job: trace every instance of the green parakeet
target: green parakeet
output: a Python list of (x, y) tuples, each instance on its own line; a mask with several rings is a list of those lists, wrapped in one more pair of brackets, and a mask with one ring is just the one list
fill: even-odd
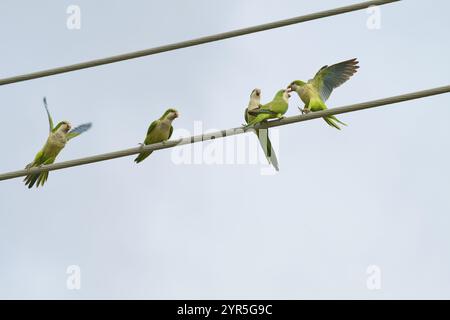
[[(278, 161), (274, 150), (273, 149), (268, 133), (268, 129), (256, 129), (255, 133), (257, 136), (264, 153), (269, 163), (278, 171), (279, 171)], [(247, 124), (252, 121), (256, 117), (248, 113), (260, 107), (261, 91), (260, 89), (256, 88), (251, 93), (249, 102), (244, 114), (245, 120)]]
[[(44, 105), (48, 117), (49, 125), (49, 136), (44, 146), (36, 155), (33, 161), (25, 167), (29, 169), (33, 167), (38, 167), (54, 163), (56, 158), (60, 152), (65, 146), (68, 141), (91, 128), (92, 124), (90, 123), (83, 124), (71, 130), (71, 125), (66, 121), (61, 121), (54, 127), (52, 118), (48, 109), (46, 98), (44, 96)], [(24, 180), (28, 188), (32, 188), (36, 182), (36, 187), (43, 186), (47, 180), (49, 172), (48, 171), (35, 174), (27, 175)]]
[(246, 126), (246, 128), (266, 120), (276, 118), (282, 118), (285, 113), (287, 112), (288, 108), (288, 102), (290, 95), (287, 89), (280, 89), (276, 94), (272, 101), (264, 105), (260, 105), (259, 107), (249, 111), (249, 115), (255, 116), (254, 119), (250, 120)]
[[(302, 81), (298, 80), (293, 81), (287, 88), (296, 92), (305, 104), (305, 106), (301, 113), (307, 113), (311, 111), (319, 111), (328, 109), (324, 102), (330, 97), (332, 90), (338, 87), (348, 80), (357, 70), (359, 68), (357, 59), (356, 58), (345, 61), (329, 66), (323, 66), (316, 74), (313, 79), (308, 80), (306, 83)], [(330, 126), (340, 130), (340, 128), (337, 123), (344, 125), (346, 124), (337, 119), (334, 115), (324, 117), (324, 119)]]
[[(146, 137), (143, 144), (146, 145), (162, 142), (168, 140), (172, 136), (173, 130), (172, 121), (179, 116), (178, 110), (173, 109), (168, 109), (159, 119), (152, 122), (148, 129)], [(134, 161), (137, 163), (141, 162), (149, 156), (153, 151), (146, 151), (140, 153)]]

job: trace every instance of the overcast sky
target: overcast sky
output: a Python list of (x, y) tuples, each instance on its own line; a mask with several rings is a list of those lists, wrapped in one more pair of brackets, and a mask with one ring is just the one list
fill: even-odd
[[(348, 126), (339, 131), (329, 127), (320, 119), (277, 128), (272, 131), (280, 163), (280, 173), (272, 175), (266, 164), (211, 164), (199, 152), (224, 141), (207, 142), (191, 152), (199, 157), (199, 165), (176, 162), (178, 149), (160, 150), (138, 165), (129, 157), (52, 172), (44, 188), (28, 190), (19, 178), (0, 182), (0, 298), (192, 298), (450, 298), (450, 162), (449, 141), (450, 95), (442, 95), (339, 116)], [(368, 13), (364, 10), (224, 41), (114, 64), (0, 87), (1, 155), (0, 172), (22, 169), (42, 146), (49, 132), (41, 97), (46, 96), (55, 122), (68, 119), (74, 126), (91, 120), (93, 129), (70, 142), (57, 159), (61, 161), (137, 146), (144, 138), (148, 125), (169, 107), (178, 108), (181, 117), (173, 122), (179, 134), (192, 134), (197, 120), (205, 130), (230, 128), (243, 124), (243, 109), (253, 88), (262, 88), (263, 101), (270, 101), (276, 91), (295, 79), (309, 80), (322, 65), (357, 57), (361, 67), (356, 75), (330, 95), (329, 108), (450, 84), (449, 2), (409, 0), (381, 7), (381, 29), (367, 28)], [(358, 2), (337, 0), (223, 1), (4, 1), (0, 2), (1, 78), (118, 54), (328, 9)], [(73, 3), (81, 8), (81, 30), (68, 30), (66, 8)], [(81, 270), (81, 290), (67, 289), (67, 267), (76, 264)], [(293, 95), (287, 115), (298, 115), (299, 98)], [(369, 286), (375, 275), (380, 286)]]

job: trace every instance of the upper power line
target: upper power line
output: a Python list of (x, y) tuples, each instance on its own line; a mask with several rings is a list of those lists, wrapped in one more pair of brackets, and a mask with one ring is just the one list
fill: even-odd
[(388, 4), (401, 0), (373, 0), (346, 6), (282, 20), (235, 30), (170, 44), (147, 49), (94, 60), (79, 63), (61, 67), (54, 68), (16, 76), (0, 79), (0, 86), (54, 75), (80, 70), (137, 58), (194, 46), (249, 34), (300, 23), (318, 19), (337, 15), (367, 8), (371, 6)]

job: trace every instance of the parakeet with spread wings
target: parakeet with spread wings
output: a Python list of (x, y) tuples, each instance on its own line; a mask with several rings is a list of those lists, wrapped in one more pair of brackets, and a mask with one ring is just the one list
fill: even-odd
[[(357, 59), (356, 58), (345, 61), (329, 66), (325, 66), (320, 69), (313, 78), (305, 82), (298, 80), (293, 81), (287, 88), (296, 92), (305, 104), (305, 106), (301, 113), (307, 113), (311, 111), (319, 111), (328, 109), (325, 102), (329, 97), (334, 89), (346, 82), (357, 70), (359, 68)], [(337, 119), (334, 115), (331, 115), (323, 118), (331, 126), (340, 130), (338, 123), (345, 125), (346, 124)]]
[[(43, 100), (49, 123), (49, 136), (44, 146), (36, 155), (33, 161), (25, 167), (28, 169), (54, 163), (55, 160), (58, 155), (65, 146), (68, 141), (91, 128), (92, 124), (88, 123), (83, 124), (71, 130), (71, 126), (69, 122), (65, 121), (60, 121), (54, 128), (53, 120), (48, 109), (48, 108), (45, 96)], [(31, 189), (36, 183), (36, 187), (43, 186), (47, 180), (49, 173), (44, 171), (39, 173), (27, 175), (24, 180), (26, 185)]]

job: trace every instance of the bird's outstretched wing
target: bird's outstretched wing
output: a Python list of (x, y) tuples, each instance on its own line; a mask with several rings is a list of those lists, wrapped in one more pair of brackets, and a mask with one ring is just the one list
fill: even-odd
[(48, 118), (49, 124), (49, 132), (52, 132), (54, 128), (54, 126), (52, 118), (49, 112), (47, 102), (46, 97), (43, 98), (44, 107), (45, 107)]
[(319, 93), (323, 101), (327, 100), (334, 89), (338, 87), (348, 80), (352, 75), (356, 73), (357, 69), (359, 68), (357, 59), (356, 58), (345, 61), (329, 66), (325, 66), (321, 68), (310, 82), (315, 86)]
[(92, 123), (86, 123), (81, 125), (80, 125), (71, 130), (68, 134), (67, 132), (67, 141), (68, 141), (73, 138), (76, 137), (81, 134), (88, 130), (92, 127)]

